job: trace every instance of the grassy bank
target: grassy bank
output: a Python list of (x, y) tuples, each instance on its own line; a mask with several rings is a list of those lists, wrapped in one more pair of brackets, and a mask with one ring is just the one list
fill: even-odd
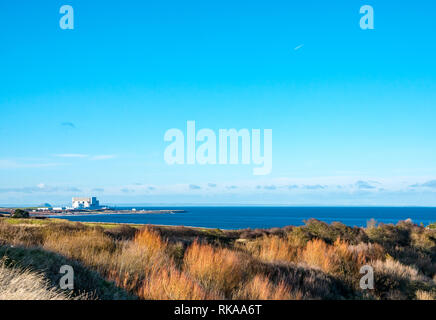
[[(396, 225), (373, 224), (366, 228), (351, 228), (339, 223), (329, 225), (312, 219), (303, 226), (267, 229), (226, 230), (182, 227), (80, 223), (54, 219), (22, 219), (0, 218), (0, 257), (4, 274), (15, 275), (23, 274), (23, 270), (40, 278), (43, 290), (48, 292), (47, 298), (86, 299), (434, 299), (436, 295), (436, 229), (415, 225), (410, 222), (400, 222)], [(75, 288), (71, 291), (58, 291), (61, 265), (72, 265), (75, 275)], [(375, 273), (374, 290), (361, 290), (359, 284), (362, 275), (359, 271), (362, 265), (371, 265)]]

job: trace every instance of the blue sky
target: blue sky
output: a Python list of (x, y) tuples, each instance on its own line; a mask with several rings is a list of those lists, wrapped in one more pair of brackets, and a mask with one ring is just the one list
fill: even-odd
[[(436, 3), (429, 1), (334, 0), (330, 1), (96, 1), (18, 1), (0, 2), (0, 204), (69, 203), (71, 196), (96, 195), (105, 203), (152, 203), (338, 205), (436, 205), (436, 25)], [(167, 144), (162, 138), (169, 128), (185, 129), (187, 120), (195, 120), (198, 128), (273, 129), (273, 169), (269, 176), (252, 176), (252, 166), (242, 165), (167, 165), (162, 157)], [(375, 8), (375, 30), (361, 30), (359, 8), (367, 3)], [(75, 30), (61, 30), (59, 8), (66, 3), (74, 7)]]

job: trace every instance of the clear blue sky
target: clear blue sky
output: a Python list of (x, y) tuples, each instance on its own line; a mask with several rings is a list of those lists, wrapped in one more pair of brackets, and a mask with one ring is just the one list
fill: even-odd
[[(306, 1), (96, 1), (22, 1), (0, 2), (0, 204), (69, 203), (71, 196), (96, 194), (104, 203), (233, 203), (348, 205), (436, 205), (436, 2), (427, 0), (405, 1), (358, 0)], [(171, 128), (185, 129), (187, 120), (195, 120), (198, 128), (273, 129), (273, 170), (269, 176), (252, 176), (252, 166), (169, 166), (163, 161), (165, 131)], [(375, 30), (361, 30), (359, 8), (366, 4), (373, 5), (375, 13)], [(75, 30), (61, 30), (59, 9), (64, 3), (74, 7)]]

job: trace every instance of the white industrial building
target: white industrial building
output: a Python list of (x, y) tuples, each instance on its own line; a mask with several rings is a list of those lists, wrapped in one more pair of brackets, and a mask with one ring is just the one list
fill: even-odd
[(72, 200), (72, 205), (73, 209), (97, 209), (100, 207), (99, 202), (96, 197), (83, 198), (79, 197), (74, 197)]

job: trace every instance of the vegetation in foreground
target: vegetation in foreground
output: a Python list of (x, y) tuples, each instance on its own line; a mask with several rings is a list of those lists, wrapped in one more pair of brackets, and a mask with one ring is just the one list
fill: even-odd
[[(327, 224), (316, 220), (308, 220), (304, 226), (266, 229), (228, 231), (197, 228), (149, 226), (134, 226), (110, 224), (88, 224), (52, 219), (17, 219), (0, 217), (0, 299), (122, 299), (327, 299), (436, 299), (436, 229), (415, 225), (409, 221), (403, 221), (393, 225), (370, 223), (367, 228), (348, 227), (340, 223)], [(61, 265), (71, 265), (74, 270), (74, 291), (59, 290), (60, 269)], [(361, 290), (359, 283), (362, 276), (359, 271), (362, 265), (373, 266), (375, 282), (373, 290)]]

